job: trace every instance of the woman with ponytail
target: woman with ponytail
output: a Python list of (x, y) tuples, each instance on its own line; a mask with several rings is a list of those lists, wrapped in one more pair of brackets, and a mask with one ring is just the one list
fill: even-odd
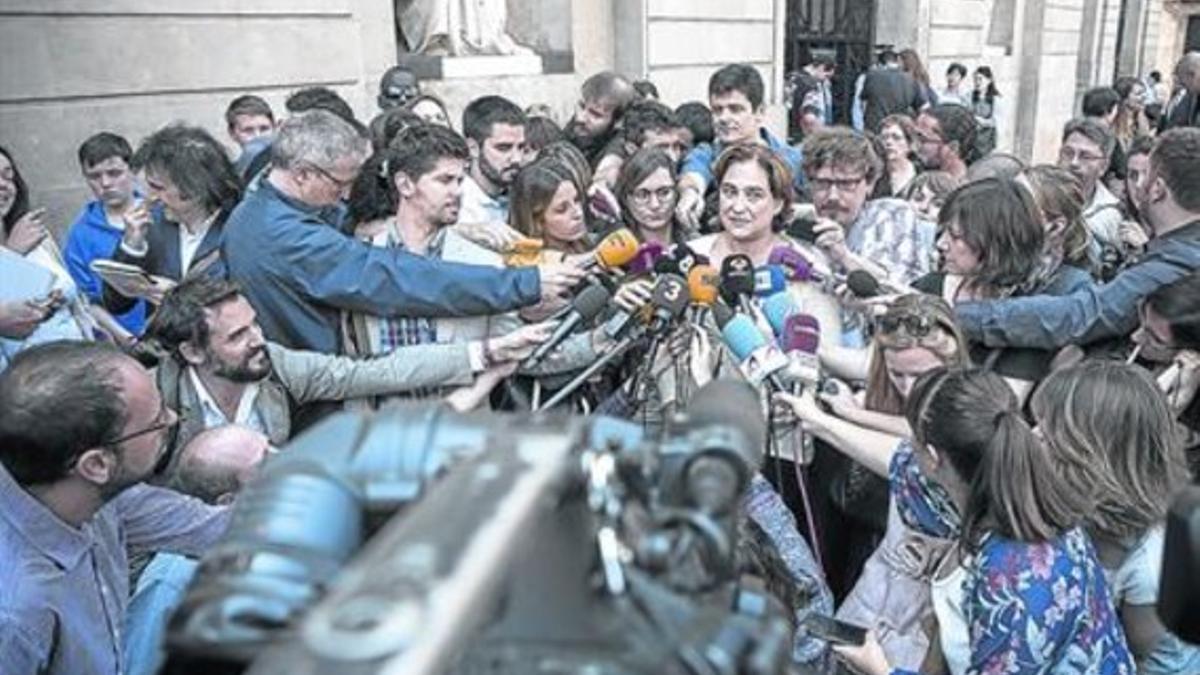
[[(1089, 497), (1080, 487), (1095, 485), (1102, 469), (1079, 458), (1050, 454), (1021, 415), (1016, 396), (1000, 376), (980, 370), (936, 370), (920, 378), (909, 398), (905, 414), (915, 434), (910, 448), (895, 453), (890, 470), (892, 497), (905, 523), (928, 534), (956, 539), (956, 544), (933, 578), (933, 596), (941, 650), (951, 674), (1060, 672), (1133, 675), (1135, 669), (1096, 554), (1081, 525), (1089, 508)], [(862, 647), (835, 647), (840, 656), (862, 673), (879, 674), (894, 672), (873, 634)]]

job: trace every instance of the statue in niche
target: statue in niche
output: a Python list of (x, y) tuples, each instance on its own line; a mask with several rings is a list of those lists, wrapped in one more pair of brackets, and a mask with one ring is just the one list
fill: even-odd
[(397, 0), (396, 7), (397, 22), (411, 53), (435, 56), (498, 55), (534, 55), (533, 50), (518, 43), (507, 31), (507, 0)]

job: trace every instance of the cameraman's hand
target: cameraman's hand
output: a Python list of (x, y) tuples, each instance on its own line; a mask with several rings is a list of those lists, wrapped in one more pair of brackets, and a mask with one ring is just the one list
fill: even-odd
[(39, 246), (49, 233), (43, 221), (46, 212), (45, 209), (36, 209), (26, 213), (18, 219), (11, 229), (5, 242), (6, 247), (23, 256)]
[(520, 361), (530, 356), (537, 346), (547, 341), (551, 336), (556, 325), (552, 321), (524, 326), (496, 339), (491, 340), (488, 344), (492, 364), (497, 365), (507, 362), (515, 362)]
[(827, 405), (831, 413), (846, 420), (854, 411), (861, 410), (862, 406), (854, 395), (849, 385), (841, 381), (830, 378), (829, 381), (835, 385), (832, 393), (828, 392), (826, 387), (822, 387), (818, 397), (819, 401)]
[(773, 400), (788, 405), (807, 431), (814, 433), (825, 428), (825, 422), (828, 418), (828, 414), (822, 410), (810, 388), (805, 388), (801, 395), (797, 396), (781, 392), (774, 394)]

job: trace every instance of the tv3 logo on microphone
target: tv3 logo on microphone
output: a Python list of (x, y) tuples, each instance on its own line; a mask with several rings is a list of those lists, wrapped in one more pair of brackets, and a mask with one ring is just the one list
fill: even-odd
[(661, 289), (661, 297), (666, 301), (672, 304), (680, 300), (685, 290), (684, 284), (681, 280), (669, 277), (665, 277), (663, 281)]

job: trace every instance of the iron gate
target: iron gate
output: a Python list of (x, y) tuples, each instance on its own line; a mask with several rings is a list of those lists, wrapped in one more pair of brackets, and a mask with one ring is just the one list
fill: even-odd
[(876, 0), (788, 0), (785, 57), (786, 71), (795, 71), (810, 62), (814, 53), (833, 55), (837, 64), (837, 70), (831, 86), (835, 118), (838, 123), (849, 124), (851, 106), (856, 78), (874, 63), (874, 45)]

